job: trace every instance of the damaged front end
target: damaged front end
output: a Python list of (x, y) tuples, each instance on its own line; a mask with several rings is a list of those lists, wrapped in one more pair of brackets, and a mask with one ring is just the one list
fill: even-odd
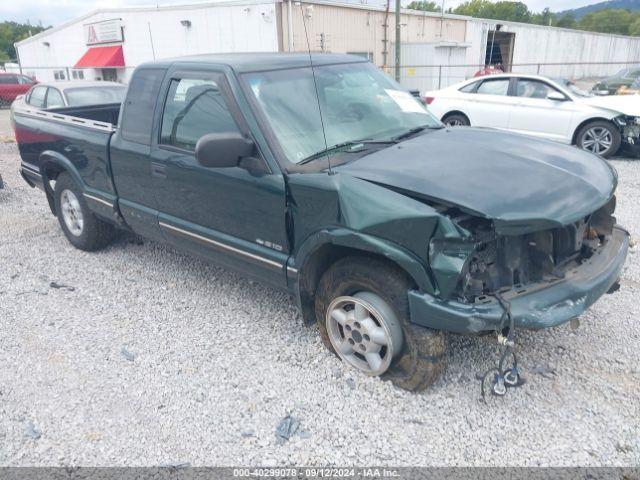
[(501, 329), (502, 309), (497, 299), (498, 295), (510, 302), (516, 326), (535, 329), (558, 325), (579, 315), (617, 282), (628, 249), (628, 234), (614, 224), (615, 196), (609, 202), (590, 215), (566, 226), (514, 235), (498, 234), (492, 221), (467, 214), (455, 208), (443, 209), (442, 214), (458, 227), (461, 235), (435, 234), (429, 246), (429, 258), (440, 299), (419, 298), (419, 293), (411, 293), (412, 317), (425, 326), (464, 333)]
[(640, 153), (640, 117), (621, 115), (614, 119), (614, 123), (619, 127), (624, 148), (631, 153), (637, 155)]

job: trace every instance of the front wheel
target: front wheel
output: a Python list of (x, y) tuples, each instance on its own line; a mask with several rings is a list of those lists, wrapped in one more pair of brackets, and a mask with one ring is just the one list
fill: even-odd
[(470, 126), (470, 121), (465, 115), (461, 114), (449, 114), (444, 117), (442, 121), (445, 125), (454, 127), (461, 126)]
[(412, 288), (411, 283), (401, 271), (379, 260), (363, 257), (348, 257), (338, 261), (327, 270), (321, 280), (316, 293), (316, 316), (321, 337), (325, 345), (347, 364), (369, 376), (381, 376), (392, 381), (398, 387), (413, 391), (423, 390), (433, 383), (443, 371), (445, 346), (443, 333), (409, 323), (408, 291)]
[(618, 150), (621, 144), (621, 132), (612, 123), (605, 121), (595, 121), (589, 123), (580, 129), (576, 137), (576, 142), (577, 146), (583, 149), (594, 153), (606, 158), (613, 156)]

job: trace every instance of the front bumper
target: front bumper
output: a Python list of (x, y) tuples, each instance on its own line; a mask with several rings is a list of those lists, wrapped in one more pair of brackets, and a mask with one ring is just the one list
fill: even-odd
[[(512, 289), (501, 296), (510, 302), (515, 328), (540, 329), (560, 325), (580, 315), (603, 295), (619, 278), (626, 258), (629, 245), (629, 234), (623, 229), (616, 225), (609, 241), (589, 259), (577, 267), (567, 272), (565, 278), (542, 284)], [(409, 298), (411, 321), (416, 324), (434, 329), (458, 333), (480, 333), (499, 329), (503, 313), (503, 309), (495, 298), (487, 297), (472, 304), (442, 300), (418, 291), (410, 291)]]

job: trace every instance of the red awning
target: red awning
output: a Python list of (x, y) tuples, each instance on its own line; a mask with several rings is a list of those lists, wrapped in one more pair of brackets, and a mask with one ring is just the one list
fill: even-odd
[(124, 67), (125, 65), (122, 47), (121, 45), (114, 46), (90, 47), (75, 65), (75, 68), (92, 68), (115, 67)]

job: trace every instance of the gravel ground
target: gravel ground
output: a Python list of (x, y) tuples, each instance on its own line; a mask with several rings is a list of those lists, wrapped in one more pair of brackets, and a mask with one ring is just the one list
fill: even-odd
[[(518, 348), (527, 384), (482, 404), (475, 374), (494, 365), (499, 351), (492, 338), (448, 337), (447, 374), (429, 391), (415, 395), (394, 388), (392, 384), (351, 372), (323, 348), (316, 330), (304, 328), (294, 303), (287, 296), (158, 244), (125, 238), (102, 252), (90, 254), (73, 249), (63, 236), (40, 191), (28, 187), (18, 175), (19, 158), (14, 145), (0, 144), (0, 172), (7, 185), (0, 195), (0, 465), (151, 465), (166, 464), (217, 465), (471, 465), (640, 466), (640, 305), (640, 268), (637, 254), (630, 254), (618, 294), (601, 299), (582, 319), (582, 326), (574, 331), (567, 325), (540, 333), (518, 333)], [(634, 234), (640, 231), (640, 163), (615, 160), (620, 176), (618, 217)], [(290, 440), (279, 445), (273, 431), (288, 413), (300, 421), (298, 431)], [(51, 288), (51, 282), (68, 287)]]

